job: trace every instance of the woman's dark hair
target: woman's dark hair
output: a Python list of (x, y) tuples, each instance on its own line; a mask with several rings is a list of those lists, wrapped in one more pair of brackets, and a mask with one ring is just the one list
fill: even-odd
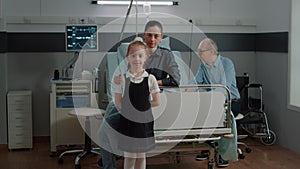
[(158, 26), (161, 30), (161, 34), (163, 32), (163, 28), (161, 23), (155, 20), (151, 20), (150, 22), (149, 20), (145, 26), (145, 30), (143, 31), (147, 32), (146, 31), (149, 27)]

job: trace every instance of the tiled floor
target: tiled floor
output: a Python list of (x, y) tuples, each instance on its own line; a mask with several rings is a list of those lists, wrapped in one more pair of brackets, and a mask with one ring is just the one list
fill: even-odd
[[(64, 156), (64, 164), (58, 164), (58, 156), (49, 157), (49, 148), (50, 148), (48, 139), (44, 139), (34, 142), (34, 148), (31, 150), (14, 150), (9, 152), (6, 145), (0, 145), (0, 168), (3, 169), (74, 169), (74, 159), (77, 154)], [(235, 162), (231, 162), (227, 169), (298, 169), (300, 162), (300, 155), (277, 145), (267, 146), (262, 145), (258, 140), (252, 139), (246, 139), (248, 145), (252, 148), (252, 152), (249, 154), (245, 154), (246, 158)], [(178, 164), (166, 157), (164, 158), (151, 158), (147, 159), (147, 168), (150, 169), (207, 169), (207, 161), (194, 161), (194, 155), (190, 155), (188, 156), (183, 156)], [(82, 169), (94, 169), (101, 168), (97, 166), (98, 155), (91, 155), (80, 161)], [(123, 160), (118, 160), (117, 165), (118, 169), (122, 168)]]

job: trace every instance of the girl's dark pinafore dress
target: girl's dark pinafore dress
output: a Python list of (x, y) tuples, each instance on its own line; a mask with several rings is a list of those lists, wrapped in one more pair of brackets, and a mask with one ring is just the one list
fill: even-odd
[(135, 83), (131, 82), (129, 78), (125, 78), (125, 87), (124, 94), (122, 98), (122, 106), (120, 119), (119, 126), (120, 137), (118, 138), (119, 148), (124, 151), (136, 153), (141, 152), (146, 152), (153, 149), (155, 146), (155, 142), (153, 128), (153, 124), (154, 124), (151, 106), (149, 99), (150, 94), (148, 82), (148, 77), (144, 77), (143, 81), (140, 83)]

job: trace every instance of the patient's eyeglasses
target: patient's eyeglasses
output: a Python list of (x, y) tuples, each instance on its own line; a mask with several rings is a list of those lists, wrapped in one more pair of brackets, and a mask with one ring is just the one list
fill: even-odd
[(198, 49), (198, 53), (202, 54), (203, 53), (212, 49), (213, 48), (208, 48), (210, 49), (203, 49), (205, 50)]
[(161, 37), (161, 34), (159, 33), (145, 33), (146, 37), (150, 38), (155, 37), (153, 38), (157, 39)]

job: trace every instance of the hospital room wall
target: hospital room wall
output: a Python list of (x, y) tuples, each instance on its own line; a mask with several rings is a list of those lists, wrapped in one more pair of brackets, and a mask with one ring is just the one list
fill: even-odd
[(0, 85), (0, 120), (0, 128), (3, 130), (0, 130), (0, 144), (3, 143), (3, 142), (7, 136), (6, 127), (7, 129), (6, 113), (1, 113), (2, 112), (6, 112), (6, 88), (7, 90), (6, 81), (6, 54), (4, 53), (0, 53), (0, 74), (1, 80)]
[[(53, 52), (49, 53), (7, 53), (7, 59), (6, 63), (7, 67), (7, 90), (19, 90), (23, 89), (32, 90), (33, 94), (33, 132), (34, 136), (48, 136), (50, 132), (50, 104), (49, 95), (51, 88), (50, 79), (53, 78), (53, 73), (54, 69), (58, 68), (60, 69), (70, 60), (72, 56), (63, 52)], [(255, 52), (229, 52), (220, 52), (225, 56), (229, 56), (235, 62), (235, 66), (237, 70), (237, 74), (241, 75), (245, 72), (252, 74), (250, 78), (254, 78), (254, 62)], [(91, 71), (94, 66), (93, 63), (98, 63), (100, 58), (95, 55), (91, 57), (86, 57), (84, 64), (85, 69)], [(198, 67), (198, 58), (194, 58), (193, 66), (194, 70)], [(182, 55), (183, 58), (188, 58), (189, 54), (188, 52), (183, 52)]]
[[(1, 78), (8, 79), (0, 82), (1, 103), (0, 124), (0, 144), (7, 143), (6, 137), (7, 133), (6, 118), (6, 92), (9, 90), (28, 89), (33, 91), (33, 136), (50, 136), (49, 94), (50, 90), (50, 79), (53, 75), (54, 68), (61, 68), (70, 58), (69, 54), (62, 52), (25, 52), (11, 52), (0, 54), (0, 59)], [(93, 17), (115, 17), (122, 16), (126, 13), (127, 7), (114, 7), (91, 5), (89, 0), (84, 1), (80, 0), (54, 0), (50, 1), (46, 0), (1, 0), (2, 4), (2, 17), (7, 16), (4, 30), (8, 32), (63, 32), (64, 23), (59, 23), (67, 17), (76, 18), (92, 16)], [(186, 19), (203, 17), (202, 23), (207, 30), (218, 33), (230, 32), (237, 33), (243, 32), (245, 26), (235, 25), (234, 21), (238, 20), (237, 15), (241, 20), (250, 18), (250, 24), (255, 17), (255, 2), (247, 0), (226, 0), (222, 1), (200, 0), (192, 0), (186, 1), (180, 0), (180, 6), (164, 7), (153, 7), (151, 11), (170, 13)], [(250, 60), (254, 63), (254, 52), (236, 52), (232, 51), (227, 55), (237, 60), (235, 65), (240, 65), (240, 70), (250, 64), (243, 64)], [(41, 22), (37, 24), (30, 23), (31, 16)], [(247, 67), (251, 70), (247, 72), (254, 72), (254, 67)], [(253, 31), (254, 27), (250, 26), (251, 34)], [(224, 24), (226, 26), (220, 26), (220, 22)], [(30, 22), (24, 23), (24, 19)], [(213, 24), (209, 27), (205, 24)], [(197, 24), (201, 23), (198, 19)], [(242, 69), (240, 73), (245, 72)], [(236, 4), (233, 6), (228, 4)], [(242, 64), (238, 64), (241, 60)]]
[[(33, 94), (34, 135), (37, 136), (49, 135), (49, 115), (49, 97), (50, 85), (49, 81), (52, 76), (54, 68), (58, 67), (61, 68), (67, 61), (70, 57), (66, 53), (62, 52), (33, 53), (29, 52), (24, 53), (23, 52), (2, 54), (1, 57), (5, 55), (6, 60), (1, 58), (0, 64), (4, 61), (8, 71), (3, 77), (7, 77), (8, 81), (2, 82), (0, 86), (1, 95), (1, 105), (6, 104), (2, 102), (6, 97), (1, 93), (6, 93), (7, 89), (10, 90), (24, 88), (29, 88), (35, 91)], [(28, 16), (39, 16), (43, 17), (62, 16), (100, 16), (111, 16), (113, 9), (115, 16), (123, 16), (126, 12), (126, 8), (122, 7), (105, 8), (94, 5), (87, 5), (86, 1), (78, 0), (68, 0), (64, 1), (58, 0), (49, 1), (45, 0), (6, 0), (7, 6), (10, 10), (7, 10), (6, 15), (19, 17)], [(233, 18), (242, 18), (242, 20), (247, 18), (256, 19), (256, 7), (261, 5), (256, 3), (256, 1), (242, 0), (226, 0), (222, 1), (200, 0), (193, 0), (185, 1), (181, 0), (179, 7), (157, 8), (153, 8), (153, 11), (159, 11), (163, 10), (167, 13), (176, 14), (184, 18), (204, 17), (209, 20), (214, 19), (213, 24), (217, 24), (220, 20), (214, 20), (215, 18), (224, 18), (229, 20)], [(230, 57), (234, 61), (238, 75), (248, 72), (252, 78), (251, 81), (262, 81), (256, 80), (256, 76), (255, 72), (259, 72), (259, 66), (257, 70), (255, 65), (259, 54), (254, 52), (221, 51), (222, 55)], [(240, 32), (240, 28), (244, 26), (233, 25), (229, 28), (228, 26), (214, 26), (214, 32), (221, 33), (230, 30), (233, 32)], [(21, 24), (8, 24), (7, 31), (19, 30), (19, 32), (26, 31), (30, 31), (34, 26), (24, 24), (24, 28)], [(58, 31), (56, 26), (49, 24), (41, 24), (37, 27), (42, 31)], [(2, 137), (2, 131), (6, 131), (5, 121), (2, 124), (3, 111), (1, 106), (1, 118), (0, 126), (1, 133), (0, 143), (6, 143), (6, 137)], [(278, 118), (271, 118), (271, 123), (277, 124)], [(275, 6), (282, 5), (276, 0)], [(262, 12), (258, 18), (266, 16)], [(280, 58), (284, 58), (284, 54), (278, 54)], [(266, 75), (260, 79), (269, 79)], [(261, 21), (260, 25), (263, 24), (267, 19)], [(282, 126), (274, 126), (275, 129)], [(272, 32), (272, 29), (265, 30)], [(189, 55), (187, 52), (182, 55)], [(268, 9), (268, 5), (263, 7)], [(287, 130), (292, 129), (286, 127)], [(268, 2), (271, 4), (274, 2)], [(1, 70), (4, 68), (1, 66)]]
[[(7, 89), (6, 80), (6, 53), (2, 53), (3, 50), (5, 50), (1, 47), (0, 48), (0, 79), (1, 77), (0, 84), (0, 120), (0, 144), (5, 143), (6, 143), (7, 134), (7, 130), (6, 111), (6, 93)], [(3, 7), (4, 3), (4, 0), (0, 0), (0, 31), (3, 31), (4, 29), (4, 14), (5, 8)], [(1, 43), (5, 43), (1, 41), (3, 37), (0, 34), (0, 40), (1, 38), (0, 45), (1, 46), (6, 46)]]
[[(287, 108), (288, 67), (288, 53), (256, 52), (256, 79), (263, 84), (264, 93), (265, 109), (268, 115), (271, 128), (276, 132), (278, 139), (277, 143), (287, 148), (300, 153), (300, 147), (299, 145), (300, 135), (292, 131), (300, 128), (299, 118), (300, 120), (300, 113)], [(257, 31), (260, 32), (290, 31), (290, 7), (291, 3), (290, 1), (272, 0), (263, 0), (257, 8), (257, 15), (262, 17), (257, 17)]]

